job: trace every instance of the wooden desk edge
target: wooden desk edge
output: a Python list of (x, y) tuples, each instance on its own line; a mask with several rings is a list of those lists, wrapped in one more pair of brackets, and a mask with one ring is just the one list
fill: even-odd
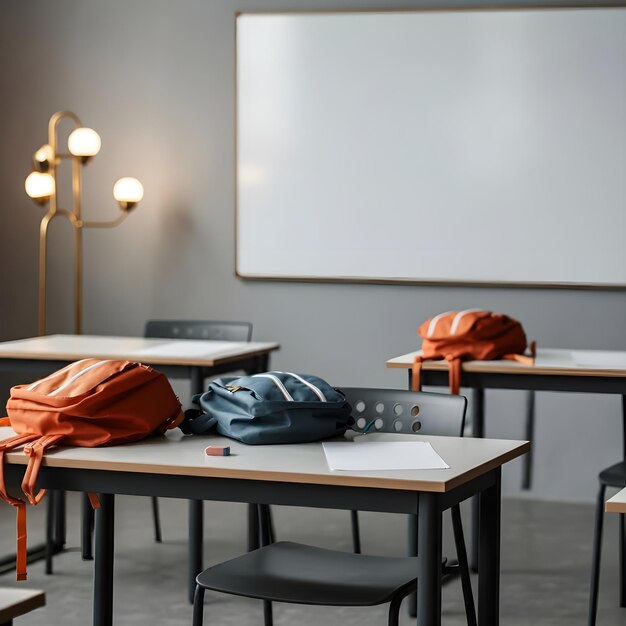
[[(513, 362), (509, 365), (502, 361), (496, 361), (497, 366), (490, 366), (489, 361), (472, 362), (462, 363), (462, 371), (470, 373), (496, 374), (537, 375), (557, 375), (577, 377), (583, 376), (596, 377), (626, 377), (626, 369), (602, 369), (596, 368), (592, 369), (555, 367), (551, 367), (532, 365), (526, 366)], [(427, 361), (422, 364), (422, 369), (426, 371), (448, 371), (448, 365), (446, 361)], [(386, 367), (390, 369), (412, 369), (412, 363), (399, 361), (395, 358), (386, 361)]]
[[(194, 476), (206, 478), (220, 478), (321, 485), (388, 489), (408, 491), (420, 491), (445, 493), (526, 453), (530, 448), (530, 442), (521, 442), (518, 446), (466, 472), (448, 480), (434, 481), (412, 480), (366, 475), (347, 475), (341, 472), (329, 474), (299, 473), (276, 471), (258, 471), (260, 470), (193, 466), (185, 468), (184, 476)], [(181, 475), (181, 468), (172, 465), (140, 464), (129, 462), (118, 462), (113, 468), (110, 463), (75, 459), (55, 459), (53, 455), (44, 458), (42, 465), (50, 467), (150, 474)], [(6, 455), (6, 462), (10, 464), (26, 465), (29, 459), (20, 452), (11, 452)]]
[(626, 489), (623, 489), (605, 503), (605, 511), (611, 513), (617, 513), (626, 514)]
[(443, 491), (449, 491), (500, 466), (500, 467), (506, 463), (522, 456), (530, 451), (530, 441), (524, 441), (516, 448), (500, 455), (492, 459), (486, 463), (452, 479), (446, 482), (446, 489)]
[[(187, 358), (143, 356), (135, 354), (127, 355), (122, 354), (114, 356), (110, 354), (90, 354), (90, 358), (116, 359), (136, 361), (157, 367), (161, 365), (179, 365), (191, 367), (212, 367), (225, 363), (240, 361), (269, 353), (280, 349), (280, 344), (268, 342), (265, 346), (240, 354), (220, 356), (208, 359), (204, 359), (197, 357), (191, 357)], [(81, 354), (70, 354), (62, 352), (48, 353), (26, 353), (18, 351), (0, 351), (0, 360), (4, 359), (53, 361), (64, 361), (71, 362), (86, 357)]]
[(12, 587), (8, 588), (0, 588), (0, 591), (11, 592), (21, 592), (30, 591), (32, 594), (16, 601), (6, 608), (0, 606), (0, 623), (8, 622), (29, 612), (35, 609), (45, 606), (46, 602), (46, 596), (44, 591), (32, 589), (25, 590)]

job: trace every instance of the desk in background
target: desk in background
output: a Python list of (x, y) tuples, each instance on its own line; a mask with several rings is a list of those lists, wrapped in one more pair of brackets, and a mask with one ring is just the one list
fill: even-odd
[[(484, 437), (485, 422), (484, 389), (499, 389), (585, 393), (608, 393), (622, 396), (623, 452), (626, 460), (626, 352), (552, 349), (539, 349), (534, 366), (523, 365), (512, 361), (467, 361), (462, 363), (462, 386), (473, 389), (472, 416), (473, 437)], [(422, 385), (427, 386), (448, 386), (448, 364), (444, 361), (425, 361), (422, 365)], [(409, 390), (411, 386), (411, 370), (414, 358), (420, 351), (415, 351), (387, 360), (387, 368), (407, 369)], [(526, 437), (531, 441), (533, 433), (530, 426), (534, 412), (534, 396), (530, 395), (527, 411), (527, 428)], [(477, 562), (476, 542), (473, 540), (470, 560), (474, 570)], [(528, 469), (533, 458), (530, 453), (525, 460)], [(476, 526), (477, 512), (474, 506), (474, 521)]]
[[(478, 599), (479, 623), (483, 626), (498, 626), (499, 620), (501, 466), (529, 450), (529, 442), (411, 435), (410, 440), (429, 441), (451, 468), (440, 470), (344, 472), (329, 471), (321, 443), (288, 445), (250, 446), (212, 435), (185, 437), (178, 431), (170, 431), (166, 436), (114, 447), (53, 449), (45, 456), (38, 482), (43, 488), (100, 493), (102, 506), (96, 513), (96, 538), (93, 619), (93, 626), (110, 626), (113, 622), (114, 494), (118, 494), (330, 508), (414, 514), (418, 516), (418, 623), (422, 626), (441, 626), (442, 515), (444, 510), (475, 494), (480, 502), (480, 553)], [(17, 484), (23, 477), (27, 457), (20, 451), (7, 454), (5, 470), (8, 484)], [(208, 443), (215, 445), (230, 445), (232, 453), (227, 457), (207, 457), (203, 451)], [(13, 431), (0, 428), (0, 438), (9, 437)]]
[[(60, 368), (71, 362), (86, 358), (121, 359), (140, 362), (153, 366), (171, 378), (186, 378), (191, 381), (191, 395), (202, 392), (205, 378), (241, 369), (251, 374), (269, 370), (269, 353), (280, 348), (276, 342), (240, 342), (201, 340), (179, 340), (144, 338), (77, 335), (51, 335), (39, 337), (0, 343), (0, 371), (15, 373), (24, 373), (26, 382)], [(202, 500), (189, 499), (189, 523), (190, 595), (192, 599), (195, 586), (195, 575), (202, 570), (203, 516)], [(61, 549), (65, 542), (65, 529), (64, 498), (51, 494), (58, 500), (53, 543), (55, 550)], [(46, 546), (42, 545), (29, 550), (29, 562), (46, 557)], [(0, 559), (0, 567), (13, 568), (15, 555)]]

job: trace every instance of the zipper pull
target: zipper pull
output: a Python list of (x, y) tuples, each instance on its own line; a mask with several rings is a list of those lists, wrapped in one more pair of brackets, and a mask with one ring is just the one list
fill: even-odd
[(230, 393), (234, 393), (241, 389), (241, 386), (235, 386), (227, 385), (226, 388)]

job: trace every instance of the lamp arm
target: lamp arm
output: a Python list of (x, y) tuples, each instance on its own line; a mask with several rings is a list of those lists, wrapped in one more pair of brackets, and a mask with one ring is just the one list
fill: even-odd
[(128, 214), (128, 211), (120, 211), (120, 213), (116, 219), (109, 221), (86, 221), (78, 220), (76, 225), (80, 228), (111, 228), (116, 226), (123, 222), (126, 218)]

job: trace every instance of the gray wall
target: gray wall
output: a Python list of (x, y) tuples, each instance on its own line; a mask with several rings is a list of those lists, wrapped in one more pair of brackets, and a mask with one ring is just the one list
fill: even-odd
[[(0, 214), (0, 340), (36, 335), (38, 225), (42, 211), (23, 194), (23, 182), (29, 171), (32, 152), (46, 141), (47, 118), (57, 110), (70, 109), (101, 134), (104, 146), (85, 174), (85, 212), (88, 219), (104, 219), (117, 213), (110, 189), (118, 176), (134, 175), (145, 183), (145, 200), (123, 225), (112, 231), (89, 231), (85, 237), (85, 331), (89, 333), (139, 335), (147, 318), (228, 318), (254, 321), (256, 340), (278, 340), (283, 346), (272, 363), (277, 367), (318, 373), (334, 383), (405, 387), (405, 374), (384, 369), (385, 359), (419, 347), (415, 329), (428, 315), (445, 310), (478, 306), (505, 312), (523, 321), (529, 335), (543, 346), (626, 349), (626, 292), (493, 289), (244, 282), (233, 276), (233, 244), (234, 12), (261, 7), (252, 0), (106, 0), (4, 0), (0, 5), (0, 131), (0, 188), (3, 193)], [(597, 470), (621, 457), (620, 404), (616, 397), (539, 394), (533, 497), (589, 501), (594, 497)], [(50, 320), (51, 332), (71, 332), (71, 249), (67, 225), (58, 222), (52, 232)], [(513, 392), (487, 393), (487, 435), (498, 437), (522, 437), (524, 394)], [(308, 8), (385, 6), (385, 2), (309, 0)], [(519, 494), (519, 463), (506, 469), (505, 488), (508, 494)], [(261, 8), (289, 9), (302, 3), (266, 2)], [(394, 0), (392, 7), (416, 5)], [(554, 233), (556, 255), (558, 251), (558, 233)]]

